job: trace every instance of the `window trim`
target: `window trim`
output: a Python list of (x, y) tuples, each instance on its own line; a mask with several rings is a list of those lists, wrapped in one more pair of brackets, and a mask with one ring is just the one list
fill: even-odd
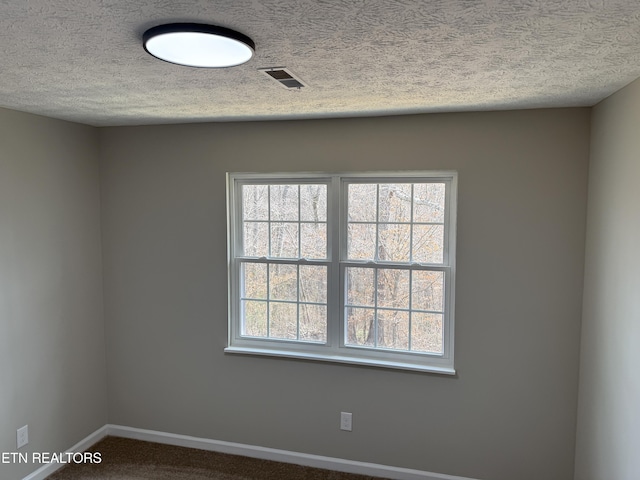
[[(457, 195), (457, 171), (403, 171), (395, 172), (322, 173), (309, 172), (297, 173), (227, 173), (228, 335), (226, 353), (294, 358), (409, 370), (454, 375), (455, 266)], [(345, 345), (346, 314), (343, 306), (346, 300), (345, 269), (349, 266), (372, 266), (378, 265), (382, 267), (445, 271), (444, 326), (443, 354), (375, 349), (370, 347)], [(438, 181), (446, 184), (444, 226), (443, 264), (424, 264), (401, 262), (377, 262), (348, 260), (346, 253), (347, 236), (345, 231), (347, 220), (346, 183), (385, 183), (386, 179), (390, 182), (417, 183), (424, 181)], [(290, 340), (253, 338), (240, 336), (240, 265), (248, 259), (259, 262), (323, 265), (327, 265), (327, 343), (317, 344)], [(327, 260), (297, 259), (279, 259), (236, 256), (236, 252), (241, 252), (243, 220), (240, 216), (242, 202), (241, 193), (243, 184), (276, 184), (279, 183), (327, 183)]]

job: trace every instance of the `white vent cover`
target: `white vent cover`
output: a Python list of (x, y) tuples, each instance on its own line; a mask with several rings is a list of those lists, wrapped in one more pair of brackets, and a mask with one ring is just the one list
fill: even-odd
[(283, 67), (270, 67), (264, 68), (257, 69), (266, 75), (273, 80), (280, 84), (283, 88), (290, 89), (300, 89), (306, 86), (302, 81), (289, 70)]

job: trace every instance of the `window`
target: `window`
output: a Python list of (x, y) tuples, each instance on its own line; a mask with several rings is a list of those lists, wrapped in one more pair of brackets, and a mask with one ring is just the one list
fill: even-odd
[(453, 349), (456, 193), (457, 175), (452, 172), (384, 173), (378, 174), (228, 174), (229, 247), (229, 338), (227, 352), (283, 356), (428, 371), (453, 374)]

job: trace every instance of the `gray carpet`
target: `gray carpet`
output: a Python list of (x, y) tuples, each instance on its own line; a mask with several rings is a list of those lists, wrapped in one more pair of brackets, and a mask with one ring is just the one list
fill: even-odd
[(98, 464), (85, 463), (79, 464), (68, 464), (47, 478), (47, 480), (261, 480), (266, 479), (289, 480), (380, 480), (379, 477), (363, 476), (239, 456), (115, 437), (106, 437), (87, 451), (101, 453), (102, 462)]

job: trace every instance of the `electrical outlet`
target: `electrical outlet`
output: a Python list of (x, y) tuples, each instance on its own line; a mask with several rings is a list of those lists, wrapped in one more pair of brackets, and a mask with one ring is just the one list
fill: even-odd
[(348, 431), (352, 431), (352, 413), (348, 412), (341, 412), (340, 423), (340, 429), (343, 430)]
[(20, 448), (27, 444), (28, 444), (28, 425), (26, 425), (16, 430), (18, 431), (17, 432), (17, 448)]

